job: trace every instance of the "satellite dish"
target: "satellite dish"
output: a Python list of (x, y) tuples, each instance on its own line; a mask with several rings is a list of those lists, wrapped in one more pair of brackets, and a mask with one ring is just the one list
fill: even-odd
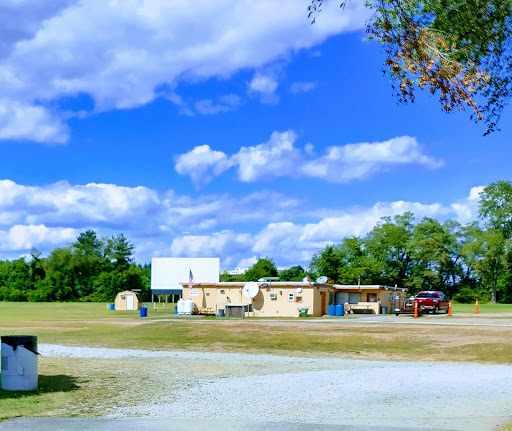
[(321, 276), (317, 278), (315, 282), (319, 284), (323, 284), (327, 282), (328, 278), (325, 276)]
[(257, 283), (255, 282), (249, 282), (244, 285), (244, 286), (242, 290), (243, 295), (247, 298), (251, 299), (257, 296), (257, 295), (259, 291), (259, 287)]

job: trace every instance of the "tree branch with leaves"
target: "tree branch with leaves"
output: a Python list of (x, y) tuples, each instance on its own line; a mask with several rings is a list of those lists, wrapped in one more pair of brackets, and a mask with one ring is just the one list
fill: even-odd
[[(512, 92), (512, 0), (367, 0), (365, 4), (373, 13), (366, 26), (367, 39), (382, 44), (386, 57), (383, 70), (390, 76), (399, 103), (414, 102), (416, 89), (426, 90), (439, 96), (440, 105), (445, 112), (470, 109), (472, 119), (486, 122), (486, 135), (498, 129), (498, 124), (503, 110), (508, 103)], [(324, 0), (312, 0), (308, 8), (308, 16), (314, 24), (321, 11)], [(345, 1), (340, 4), (341, 9), (347, 5)]]

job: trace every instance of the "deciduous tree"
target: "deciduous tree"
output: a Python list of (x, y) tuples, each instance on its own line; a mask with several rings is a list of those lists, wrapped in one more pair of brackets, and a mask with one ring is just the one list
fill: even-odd
[[(488, 134), (496, 129), (503, 109), (508, 103), (512, 90), (512, 0), (366, 0), (366, 6), (372, 10), (372, 15), (367, 24), (368, 39), (374, 39), (382, 44), (385, 53), (384, 70), (392, 80), (400, 103), (414, 102), (416, 89), (423, 89), (438, 96), (442, 109), (447, 112), (469, 108), (477, 121), (485, 120)], [(315, 22), (324, 0), (312, 0), (308, 8), (309, 16)], [(342, 8), (350, 0), (345, 0), (341, 4)]]
[(272, 259), (268, 258), (258, 258), (257, 262), (251, 267), (247, 271), (244, 275), (245, 281), (256, 281), (263, 277), (277, 277), (278, 275), (277, 269)]

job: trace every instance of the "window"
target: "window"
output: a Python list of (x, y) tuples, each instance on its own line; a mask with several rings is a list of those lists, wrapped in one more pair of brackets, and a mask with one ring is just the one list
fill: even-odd
[(438, 298), (437, 293), (429, 291), (421, 291), (423, 292), (419, 292), (417, 296), (419, 298)]
[(225, 294), (225, 290), (223, 289), (221, 289), (219, 293), (221, 294)]
[(333, 304), (335, 303), (334, 299), (335, 297), (334, 292), (329, 292), (329, 305)]
[(210, 293), (206, 293), (206, 296), (210, 296)]
[(302, 303), (302, 296), (296, 296), (295, 301), (295, 302), (300, 303)]
[(367, 296), (367, 302), (377, 302), (377, 299), (376, 294), (372, 293), (368, 293)]
[(349, 293), (349, 298), (348, 302), (352, 304), (356, 304), (361, 301), (361, 293)]
[(292, 303), (295, 299), (295, 294), (293, 293), (289, 293), (288, 296), (288, 301), (292, 301)]

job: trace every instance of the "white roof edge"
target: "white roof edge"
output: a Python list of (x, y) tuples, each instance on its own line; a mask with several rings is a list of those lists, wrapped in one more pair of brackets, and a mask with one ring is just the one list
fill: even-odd
[[(308, 287), (310, 283), (306, 282), (297, 282), (293, 281), (279, 282), (264, 282), (254, 281), (255, 284), (256, 282), (259, 286), (267, 284), (270, 288), (270, 285), (275, 286), (287, 286)], [(242, 286), (249, 282), (245, 281), (234, 281), (232, 282), (210, 282), (194, 283), (194, 286), (208, 285), (209, 286)], [(333, 286), (329, 284), (320, 284), (311, 282), (311, 286)], [(181, 282), (180, 284), (183, 286), (188, 286), (188, 282)]]
[(381, 288), (389, 290), (397, 290), (406, 291), (409, 289), (405, 288), (398, 287), (383, 285), (358, 285), (338, 284), (334, 284), (333, 287), (337, 289), (347, 288), (348, 289), (360, 289), (358, 288), (365, 289), (371, 288), (374, 289), (381, 289)]

